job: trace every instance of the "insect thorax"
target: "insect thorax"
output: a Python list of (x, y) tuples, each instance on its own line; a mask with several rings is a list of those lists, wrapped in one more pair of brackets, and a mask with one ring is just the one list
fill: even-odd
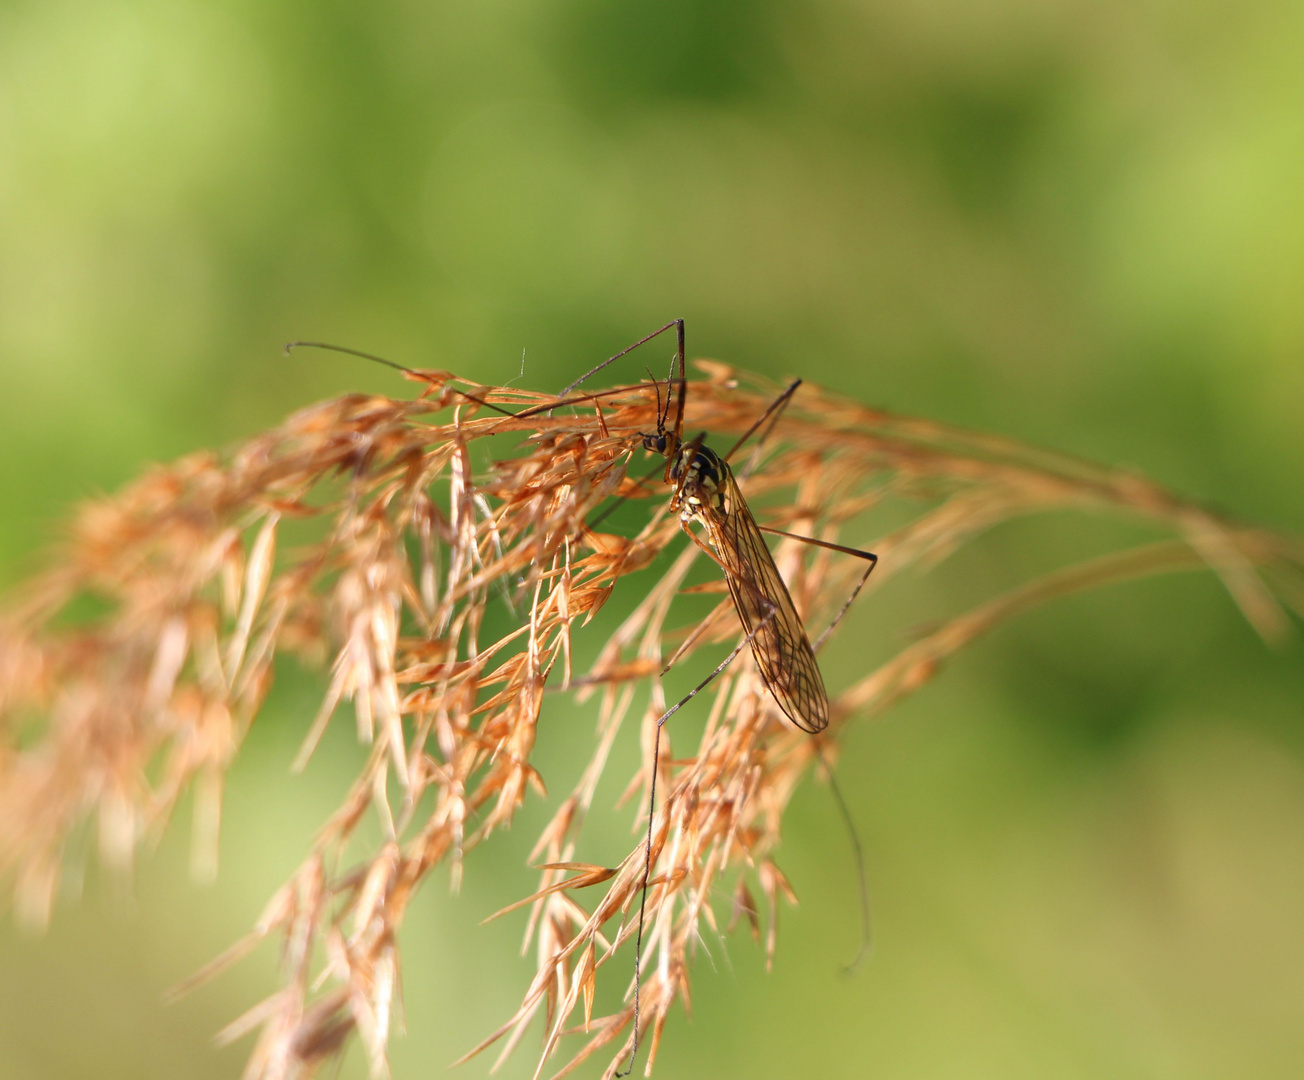
[(699, 515), (706, 508), (725, 513), (724, 482), (729, 470), (728, 464), (707, 446), (690, 444), (681, 448), (671, 469), (671, 476), (676, 485), (673, 508), (678, 508), (682, 519), (688, 521)]

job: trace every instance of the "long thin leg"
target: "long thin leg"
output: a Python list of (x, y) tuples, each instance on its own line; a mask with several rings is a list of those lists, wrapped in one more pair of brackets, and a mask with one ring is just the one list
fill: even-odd
[[(438, 385), (434, 379), (423, 373), (383, 357), (348, 347), (325, 342), (309, 341), (290, 341), (284, 347), (284, 355), (288, 356), (296, 348), (312, 348), (349, 355), (368, 360), (401, 372), (416, 380), (425, 382), (433, 386)], [(464, 391), (449, 387), (454, 393), (484, 407), (508, 417), (517, 418), (517, 414)]]
[[(776, 420), (779, 412), (785, 407), (795, 392), (801, 386), (802, 380), (797, 379), (778, 397), (769, 405), (765, 411), (757, 420), (736, 442), (724, 456), (724, 460), (729, 461), (733, 455), (756, 431), (762, 427), (773, 413)], [(761, 438), (762, 443), (769, 433), (768, 429)]]
[(868, 560), (870, 564), (861, 578), (833, 619), (812, 645), (813, 649), (817, 653), (832, 632), (844, 617), (878, 563), (878, 556), (873, 553), (826, 541), (791, 533), (770, 527), (758, 525), (761, 531), (785, 537), (816, 546)]
[[(588, 379), (618, 359), (673, 327), (677, 327), (678, 353), (682, 379), (683, 371), (684, 343), (684, 320), (680, 318), (669, 322), (591, 369), (560, 392), (559, 397), (564, 397)], [(680, 405), (682, 410), (682, 388)]]
[[(850, 963), (844, 967), (844, 973), (851, 974), (870, 952), (872, 945), (872, 926), (870, 897), (862, 845), (851, 812), (817, 738), (816, 753), (824, 769), (833, 797), (850, 839), (857, 870), (862, 934), (860, 947)], [(873, 553), (764, 526), (757, 526), (764, 531), (868, 560), (869, 565), (833, 619), (811, 646), (815, 652), (819, 651), (848, 611), (877, 565), (878, 557)]]
[(678, 663), (714, 624), (724, 611), (730, 610), (729, 606), (723, 602), (694, 629), (666, 663), (662, 666), (661, 673), (662, 677)]
[(686, 695), (657, 719), (654, 731), (654, 743), (649, 798), (648, 823), (644, 871), (640, 899), (636, 947), (634, 991), (634, 1010), (630, 1064), (624, 1072), (616, 1072), (614, 1076), (620, 1078), (628, 1077), (632, 1071), (638, 1051), (641, 1002), (641, 953), (645, 924), (646, 899), (651, 867), (655, 811), (655, 797), (659, 764), (659, 745), (661, 729), (672, 716), (717, 678), (753, 639), (758, 631), (773, 617), (774, 609), (751, 632), (745, 636), (716, 668)]
[(878, 558), (870, 552), (858, 553), (865, 558), (872, 560), (862, 576), (833, 619), (812, 645), (813, 651), (818, 652), (847, 612), (877, 565)]
[(824, 753), (819, 737), (815, 737), (815, 752), (823, 768), (836, 804), (846, 827), (851, 843), (856, 866), (859, 889), (861, 928), (861, 942), (857, 953), (843, 969), (845, 975), (854, 973), (872, 949), (872, 930), (871, 907), (863, 849), (852, 815), (835, 777), (834, 771)]

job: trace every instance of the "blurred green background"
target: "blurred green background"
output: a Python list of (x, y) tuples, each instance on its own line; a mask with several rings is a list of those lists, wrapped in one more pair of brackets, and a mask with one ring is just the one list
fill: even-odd
[[(287, 338), (324, 338), (488, 382), (508, 380), (550, 390), (674, 315), (687, 317), (690, 350), (773, 375), (804, 375), (861, 401), (1029, 439), (1143, 471), (1184, 493), (1261, 524), (1304, 532), (1304, 6), (1292, 0), (1166, 2), (551, 0), (370, 3), (4, 0), (0, 24), (0, 586), (30, 573), (76, 499), (118, 487), (149, 462), (239, 441), (311, 401), (352, 389), (409, 393), (397, 376), (340, 356), (279, 353)], [(856, 898), (845, 838), (822, 785), (798, 793), (779, 858), (803, 902), (783, 912), (774, 973), (742, 936), (697, 964), (692, 1021), (669, 1027), (656, 1075), (876, 1077), (1300, 1077), (1304, 1068), (1304, 651), (1297, 639), (1273, 653), (1255, 639), (1215, 581), (1191, 576), (1110, 590), (1027, 618), (980, 644), (913, 702), (850, 733), (840, 772), (866, 844), (876, 908), (876, 956), (854, 979), (836, 973), (856, 942)], [(359, 754), (344, 721), (304, 777), (287, 775), (320, 683), (288, 670), (230, 781), (219, 882), (202, 888), (186, 876), (186, 813), (129, 885), (89, 870), (44, 937), (0, 931), (0, 1078), (238, 1076), (249, 1043), (214, 1052), (208, 1036), (274, 987), (271, 949), (173, 1007), (160, 994), (244, 932), (342, 793)], [(517, 829), (476, 853), (459, 897), (438, 874), (415, 905), (404, 943), (407, 1034), (392, 1043), (395, 1077), (433, 1076), (511, 1013), (532, 971), (516, 954), (522, 920), (477, 921), (531, 886), (523, 861), (544, 808), (533, 807)], [(895, 628), (962, 607), (1036, 567), (1091, 552), (1109, 528), (1065, 520), (1001, 528), (932, 579), (895, 584), (861, 605), (825, 669), (834, 689), (901, 642)], [(555, 796), (569, 788), (590, 721), (563, 711), (541, 731), (540, 760)], [(530, 1076), (535, 1046), (526, 1043), (503, 1075)], [(343, 1075), (365, 1071), (355, 1048)], [(488, 1058), (456, 1075), (485, 1076)]]

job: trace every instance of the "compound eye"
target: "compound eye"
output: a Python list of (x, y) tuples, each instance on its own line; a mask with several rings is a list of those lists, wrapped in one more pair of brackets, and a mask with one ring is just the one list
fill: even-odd
[(666, 437), (663, 435), (655, 435), (645, 434), (643, 437), (643, 444), (645, 449), (649, 451), (655, 452), (664, 456), (666, 452)]

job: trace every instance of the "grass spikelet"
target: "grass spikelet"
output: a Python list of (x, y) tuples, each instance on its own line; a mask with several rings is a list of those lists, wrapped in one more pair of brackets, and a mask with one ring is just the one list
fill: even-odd
[[(698, 627), (676, 626), (673, 606), (700, 551), (688, 545), (656, 580), (628, 584), (642, 596), (585, 671), (572, 668), (583, 628), (629, 573), (646, 568), (680, 533), (654, 481), (647, 523), (631, 537), (596, 531), (586, 523), (611, 495), (644, 495), (639, 434), (656, 427), (657, 397), (650, 384), (607, 393), (573, 410), (550, 396), (503, 388), (455, 389), (447, 373), (426, 373), (415, 401), (353, 395), (309, 408), (225, 457), (202, 453), (151, 471), (117, 495), (84, 505), (48, 570), (11, 601), (0, 619), (0, 868), (20, 918), (47, 921), (70, 835), (93, 822), (104, 863), (125, 870), (191, 785), (197, 786), (196, 867), (214, 870), (223, 777), (262, 705), (281, 654), (327, 667), (320, 709), (303, 720), (302, 768), (343, 702), (352, 702), (360, 742), (371, 748), (346, 798), (252, 931), (213, 971), (270, 938), (283, 952), (284, 985), (229, 1026), (223, 1038), (258, 1032), (245, 1076), (265, 1080), (304, 1076), (360, 1037), (373, 1076), (382, 1076), (400, 997), (400, 934), (413, 893), (441, 861), (453, 870), (543, 788), (531, 755), (548, 730), (554, 687), (601, 704), (592, 758), (537, 840), (538, 877), (504, 913), (523, 906), (539, 967), (517, 1011), (466, 1056), (500, 1043), (510, 1053), (537, 1018), (544, 1024), (540, 1076), (555, 1057), (563, 1075), (598, 1052), (610, 1055), (605, 1076), (621, 1066), (632, 1038), (633, 1002), (594, 1016), (597, 985), (633, 986), (623, 959), (631, 954), (646, 849), (642, 841), (614, 868), (585, 863), (582, 829), (619, 731), (638, 724), (644, 760), (626, 794), (647, 799), (654, 721), (667, 705), (662, 665), (740, 637), (727, 596)], [(822, 752), (831, 760), (845, 723), (882, 711), (928, 682), (957, 650), (1028, 608), (1112, 581), (1207, 566), (1265, 638), (1280, 634), (1300, 606), (1304, 551), (1297, 542), (1224, 520), (1135, 476), (1005, 440), (870, 410), (806, 385), (779, 421), (743, 483), (759, 517), (779, 528), (876, 550), (882, 561), (867, 593), (914, 567), (924, 572), (997, 523), (1055, 509), (1145, 520), (1168, 538), (1064, 567), (952, 616), (834, 695)], [(675, 1003), (688, 1004), (692, 958), (706, 935), (717, 933), (715, 897), (774, 955), (778, 908), (796, 898), (775, 858), (785, 806), (818, 757), (813, 739), (786, 726), (746, 650), (702, 698), (709, 717), (698, 747), (660, 759), (640, 1020), (652, 1060)], [(744, 433), (774, 395), (773, 387), (714, 363), (688, 388), (688, 429)], [(775, 557), (809, 626), (823, 626), (861, 569), (785, 539)], [(338, 874), (329, 869), (369, 813), (381, 823), (382, 840), (361, 862)], [(493, 641), (485, 630), (486, 606), (502, 594), (519, 614), (513, 630)], [(476, 445), (492, 435), (497, 464), (477, 470)], [(902, 524), (882, 535), (871, 524), (890, 503)], [(101, 614), (77, 622), (68, 613), (89, 599)], [(309, 542), (284, 543), (291, 526)]]

